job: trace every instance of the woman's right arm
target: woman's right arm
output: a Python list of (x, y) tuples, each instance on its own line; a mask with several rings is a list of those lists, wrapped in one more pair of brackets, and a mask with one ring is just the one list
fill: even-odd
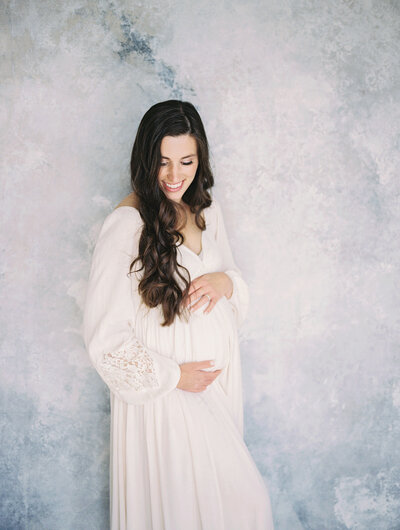
[(120, 399), (131, 404), (142, 404), (166, 394), (176, 388), (181, 376), (180, 366), (174, 360), (149, 349), (135, 335), (133, 324), (135, 312), (132, 295), (132, 281), (129, 273), (129, 265), (136, 256), (142, 223), (139, 212), (134, 208), (117, 208), (106, 217), (99, 234), (93, 255), (87, 290), (83, 322), (83, 338), (92, 364), (112, 392)]

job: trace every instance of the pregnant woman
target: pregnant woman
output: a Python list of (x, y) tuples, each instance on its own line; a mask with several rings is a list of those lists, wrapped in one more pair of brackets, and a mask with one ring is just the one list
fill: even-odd
[(84, 312), (84, 342), (93, 365), (110, 390), (111, 422), (110, 455), (110, 529), (115, 530), (273, 530), (273, 524), (268, 490), (243, 439), (243, 401), (238, 329), (246, 316), (249, 302), (248, 287), (234, 261), (226, 233), (221, 205), (210, 193), (214, 180), (209, 162), (208, 142), (200, 116), (192, 103), (170, 100), (153, 105), (142, 117), (133, 147), (131, 161), (131, 182), (133, 191), (104, 220), (94, 249)]

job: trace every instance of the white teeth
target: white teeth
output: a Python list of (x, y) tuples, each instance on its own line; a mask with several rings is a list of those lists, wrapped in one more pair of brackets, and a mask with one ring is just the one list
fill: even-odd
[(166, 187), (173, 189), (179, 188), (181, 185), (183, 181), (181, 181), (181, 182), (175, 185), (170, 185), (166, 183), (165, 182)]

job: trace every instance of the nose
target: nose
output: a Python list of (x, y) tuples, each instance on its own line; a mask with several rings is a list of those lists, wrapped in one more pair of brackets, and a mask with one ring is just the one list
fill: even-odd
[(175, 184), (181, 181), (182, 179), (180, 175), (180, 170), (179, 166), (172, 166), (169, 173), (169, 177), (168, 181), (173, 184)]

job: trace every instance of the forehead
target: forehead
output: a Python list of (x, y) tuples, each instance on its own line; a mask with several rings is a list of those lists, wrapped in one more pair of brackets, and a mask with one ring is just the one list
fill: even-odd
[(180, 135), (178, 136), (166, 136), (162, 139), (161, 146), (161, 155), (169, 157), (170, 155), (174, 156), (183, 156), (197, 153), (197, 143), (194, 137), (190, 135)]

